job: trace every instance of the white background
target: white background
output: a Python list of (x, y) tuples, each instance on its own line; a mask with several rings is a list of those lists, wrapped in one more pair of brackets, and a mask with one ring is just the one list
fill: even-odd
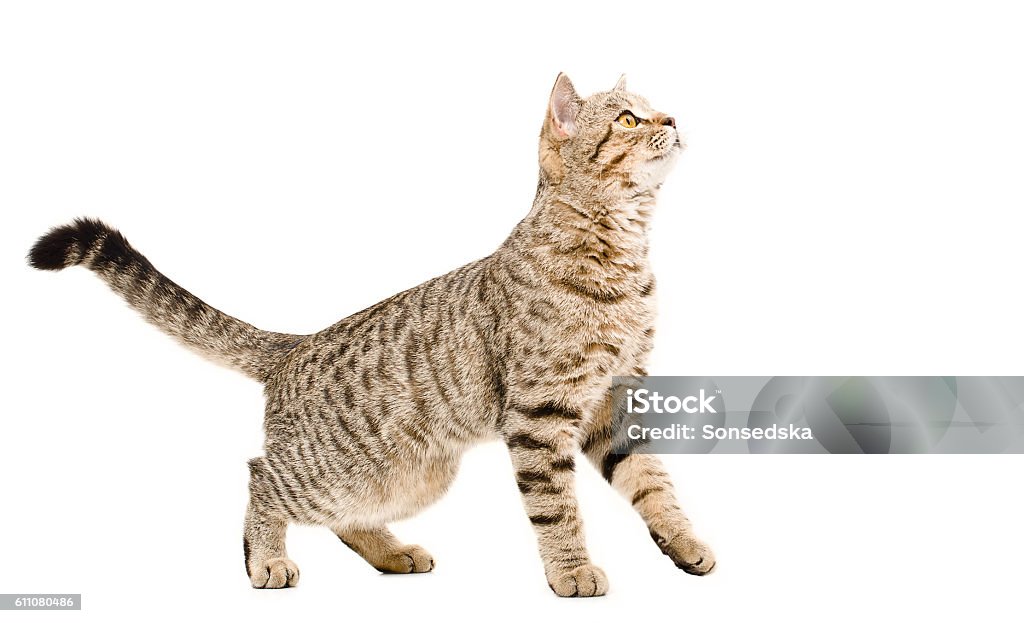
[(242, 568), (241, 535), (249, 458), (260, 454), (262, 403), (258, 385), (196, 358), (143, 322), (85, 270), (46, 275), (26, 268), (23, 257), (36, 235), (77, 215), (100, 216), (116, 226), (164, 272), (215, 306), (266, 329), (310, 333), (397, 291), (490, 253), (531, 206), (536, 178), (536, 137), (556, 72), (567, 70), (582, 93), (609, 88), (626, 71), (632, 88), (678, 119), (690, 146), (662, 192), (652, 242), (662, 310), (652, 373), (677, 375), (1024, 374), (1020, 275), (1024, 156), (1023, 25), (1019, 5), (978, 2), (734, 3), (515, 3), (501, 9), (428, 3), (31, 2), (0, 4), (0, 269), (3, 275), (3, 405), (0, 420), (0, 592), (83, 592), (83, 612), (23, 614), (25, 620), (178, 620), (193, 613), (280, 620), (331, 619), (669, 620), (1019, 619), (1024, 510), (1020, 456), (666, 456), (690, 517), (719, 554), (715, 575), (685, 576), (657, 551), (638, 518), (587, 466), (580, 470), (579, 491), (593, 558), (608, 571), (612, 592), (600, 600), (559, 600), (548, 591), (503, 447), (493, 444), (471, 451), (449, 496), (420, 516), (394, 527), (401, 538), (427, 546), (439, 564), (427, 577), (380, 576), (323, 529), (292, 528), (287, 547), (303, 572), (296, 591), (252, 591)]

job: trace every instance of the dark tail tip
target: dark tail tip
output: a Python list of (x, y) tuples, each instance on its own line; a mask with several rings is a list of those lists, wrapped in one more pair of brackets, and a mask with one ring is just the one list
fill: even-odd
[(58, 270), (80, 264), (89, 250), (101, 239), (105, 239), (111, 234), (118, 233), (97, 219), (79, 218), (69, 224), (54, 228), (38, 239), (29, 252), (28, 261), (32, 267), (43, 270)]

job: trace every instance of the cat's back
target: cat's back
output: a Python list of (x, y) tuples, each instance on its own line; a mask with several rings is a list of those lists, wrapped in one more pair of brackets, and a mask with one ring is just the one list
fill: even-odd
[[(498, 417), (493, 383), (481, 380), (492, 378), (493, 354), (490, 341), (494, 323), (484, 290), (493, 259), (486, 257), (410, 288), (352, 315), (302, 341), (282, 361), (266, 383), (268, 440), (293, 438), (297, 422), (333, 421), (343, 415), (343, 424), (377, 438), (404, 429), (406, 435), (427, 435), (433, 427), (419, 424), (426, 418), (440, 420), (456, 439), (484, 433), (487, 421)], [(427, 432), (416, 433), (417, 426)]]

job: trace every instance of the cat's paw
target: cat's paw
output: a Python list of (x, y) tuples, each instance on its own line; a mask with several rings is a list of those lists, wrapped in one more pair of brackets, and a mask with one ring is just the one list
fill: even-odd
[(710, 574), (715, 567), (716, 563), (714, 555), (710, 547), (698, 539), (687, 533), (682, 533), (666, 543), (658, 542), (662, 550), (675, 564), (679, 568), (689, 574), (700, 576)]
[(261, 589), (265, 588), (270, 589), (293, 587), (297, 585), (299, 578), (299, 569), (294, 562), (286, 558), (278, 558), (267, 559), (263, 564), (255, 565), (250, 577), (253, 587)]
[(424, 573), (432, 571), (435, 565), (433, 557), (427, 550), (417, 545), (408, 545), (389, 553), (380, 563), (374, 566), (383, 573), (405, 574), (410, 573)]
[(563, 573), (549, 582), (550, 587), (559, 597), (588, 597), (605, 595), (608, 590), (608, 581), (604, 572), (599, 567), (587, 563), (568, 572)]

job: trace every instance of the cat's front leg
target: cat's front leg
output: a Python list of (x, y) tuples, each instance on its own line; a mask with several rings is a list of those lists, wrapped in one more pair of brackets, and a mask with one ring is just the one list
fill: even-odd
[(580, 415), (549, 403), (530, 407), (512, 408), (508, 410), (503, 428), (503, 435), (510, 452), (516, 478), (527, 514), (535, 530), (548, 584), (557, 595), (565, 597), (584, 597), (604, 595), (608, 589), (607, 578), (602, 570), (591, 563), (587, 551), (574, 488), (575, 453), (578, 447), (574, 431)]
[(659, 457), (646, 454), (618, 454), (612, 444), (611, 418), (609, 414), (610, 404), (605, 404), (597, 420), (600, 424), (588, 433), (584, 440), (583, 451), (609, 484), (628, 499), (647, 525), (653, 540), (665, 555), (669, 557), (677, 567), (692, 575), (706, 575), (714, 569), (716, 562), (711, 549), (695, 536), (690, 522), (681, 509), (676, 499), (672, 483)]

